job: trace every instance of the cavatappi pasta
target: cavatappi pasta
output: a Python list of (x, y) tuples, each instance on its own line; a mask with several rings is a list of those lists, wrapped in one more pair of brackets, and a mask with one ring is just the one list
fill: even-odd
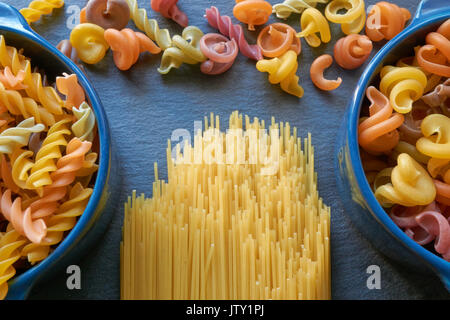
[(253, 122), (235, 111), (229, 118), (229, 130), (225, 133), (220, 131), (219, 118), (211, 116), (210, 124), (205, 117), (205, 130), (196, 134), (193, 147), (186, 143), (181, 154), (179, 145), (175, 148), (176, 157), (172, 159), (170, 140), (167, 150), (168, 182), (160, 180), (156, 163), (152, 199), (133, 193), (126, 204), (121, 247), (121, 299), (330, 299), (330, 208), (324, 205), (317, 191), (317, 176), (314, 170), (314, 156), (310, 136), (302, 141), (288, 123), (275, 123), (274, 119), (266, 132), (265, 122), (255, 118)]

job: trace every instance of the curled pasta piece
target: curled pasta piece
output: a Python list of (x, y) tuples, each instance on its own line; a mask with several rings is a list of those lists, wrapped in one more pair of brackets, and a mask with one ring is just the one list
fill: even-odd
[(27, 8), (20, 9), (20, 12), (24, 17), (28, 23), (35, 22), (40, 19), (42, 15), (47, 15), (52, 13), (55, 8), (60, 8), (65, 5), (63, 0), (35, 0), (29, 3)]
[(336, 61), (342, 68), (347, 69), (354, 69), (359, 67), (368, 59), (373, 48), (372, 42), (367, 36), (356, 34), (352, 34), (338, 40), (334, 47), (334, 56)]
[(46, 185), (50, 185), (53, 182), (50, 176), (50, 173), (57, 170), (56, 164), (55, 162), (62, 157), (61, 148), (66, 146), (67, 142), (65, 136), (70, 135), (71, 133), (67, 126), (70, 121), (66, 119), (58, 122), (51, 126), (47, 133), (46, 137), (43, 141), (41, 147), (37, 153), (35, 158), (35, 162), (32, 168), (26, 183), (27, 188), (32, 189), (39, 189)]
[(396, 113), (393, 114), (393, 110), (386, 96), (374, 87), (370, 86), (366, 91), (366, 97), (370, 100), (371, 104), (369, 108), (369, 118), (361, 122), (358, 127), (358, 142), (363, 149), (369, 152), (379, 153), (391, 150), (396, 146), (399, 140), (399, 134), (397, 130), (404, 121), (403, 115)]
[(198, 28), (194, 26), (188, 26), (183, 31), (181, 36), (175, 35), (172, 40), (172, 44), (173, 46), (165, 50), (161, 59), (161, 64), (158, 70), (159, 73), (166, 74), (173, 68), (179, 68), (183, 63), (192, 64), (196, 64), (205, 61), (206, 58), (200, 49), (200, 40), (203, 36), (203, 32)]
[(445, 183), (441, 181), (435, 179), (434, 181), (436, 189), (436, 201), (445, 205), (450, 206), (450, 184)]
[[(328, 43), (331, 39), (331, 35), (329, 25), (327, 21), (320, 11), (314, 8), (308, 8), (302, 14), (300, 23), (302, 31), (296, 34), (297, 37), (304, 37), (307, 43), (312, 47), (318, 47), (322, 43)], [(320, 38), (315, 34), (319, 32)]]
[(267, 57), (271, 58), (280, 56), (284, 53), (289, 50), (295, 51), (298, 55), (301, 51), (301, 43), (299, 39), (295, 36), (296, 32), (293, 28), (286, 24), (282, 23), (274, 23), (265, 27), (259, 34), (257, 40), (257, 44), (261, 50), (262, 54)]
[(428, 234), (432, 235), (435, 240), (434, 245), (436, 252), (440, 253), (445, 260), (450, 262), (450, 226), (449, 222), (440, 212), (434, 211), (425, 211), (418, 215), (416, 219), (418, 223)]
[(147, 51), (154, 54), (161, 52), (161, 49), (149, 38), (144, 33), (136, 32), (128, 28), (119, 31), (115, 29), (109, 29), (104, 32), (105, 39), (113, 52), (114, 61), (117, 67), (121, 70), (127, 70), (137, 62), (140, 53)]
[(433, 107), (440, 107), (448, 101), (449, 103), (450, 101), (450, 78), (443, 83), (436, 86), (435, 86), (433, 91), (423, 96), (422, 99), (428, 106)]
[(284, 2), (273, 5), (273, 11), (277, 17), (282, 19), (286, 19), (293, 13), (300, 14), (306, 9), (311, 7), (315, 7), (317, 3), (326, 3), (330, 0), (285, 0)]
[(28, 140), (31, 133), (36, 132), (42, 132), (46, 127), (42, 124), (35, 124), (34, 118), (32, 117), (22, 121), (15, 127), (9, 128), (0, 133), (0, 153), (4, 153), (11, 154), (16, 147), (20, 146), (24, 146), (28, 144)]
[(442, 177), (442, 179), (445, 183), (450, 184), (450, 159), (442, 159), (432, 158), (428, 161), (427, 165), (427, 169), (430, 174), (433, 178)]
[(77, 108), (73, 107), (72, 109), (74, 115), (77, 120), (73, 124), (71, 128), (75, 136), (82, 141), (86, 140), (92, 142), (94, 138), (94, 129), (96, 121), (94, 113), (89, 105), (85, 101)]
[(20, 188), (23, 189), (27, 188), (26, 183), (28, 179), (29, 175), (29, 170), (33, 167), (34, 163), (30, 160), (33, 155), (33, 152), (28, 150), (24, 150), (20, 148), (16, 148), (16, 150), (12, 153), (10, 157), (12, 166), (12, 170), (11, 172), (14, 183)]
[(26, 85), (22, 84), (25, 77), (25, 73), (23, 70), (19, 70), (17, 76), (13, 74), (9, 66), (6, 66), (0, 74), (0, 82), (4, 85), (6, 89), (13, 90), (19, 90), (26, 89)]
[(23, 246), (27, 241), (24, 237), (19, 234), (16, 230), (12, 228), (0, 237), (0, 300), (2, 300), (6, 297), (8, 290), (8, 280), (12, 278), (16, 273), (16, 271), (14, 267), (14, 263), (19, 260), (21, 256), (20, 251)]
[(79, 85), (78, 80), (76, 74), (71, 74), (63, 73), (62, 77), (60, 76), (56, 77), (56, 86), (59, 92), (66, 96), (66, 99), (63, 105), (70, 110), (73, 106), (78, 107), (85, 99), (85, 94), (83, 88)]
[(72, 46), (76, 49), (79, 57), (83, 62), (90, 64), (95, 64), (102, 60), (106, 53), (109, 47), (107, 42), (104, 37), (105, 30), (101, 27), (97, 25), (90, 23), (84, 23), (76, 26), (72, 31), (70, 35), (70, 42)]
[[(333, 0), (325, 7), (325, 15), (329, 21), (339, 24), (341, 24), (341, 28), (343, 32), (348, 35), (351, 34), (356, 34), (360, 32), (363, 28), (365, 23), (366, 17), (364, 0)], [(346, 10), (347, 11), (343, 14), (338, 13), (342, 10)]]
[(425, 104), (418, 99), (413, 105), (411, 112), (404, 114), (404, 120), (403, 124), (399, 127), (400, 135), (400, 139), (410, 144), (415, 145), (418, 139), (422, 137), (422, 133), (420, 127), (422, 121), (428, 114), (432, 113), (432, 109), (431, 109)]
[(184, 28), (188, 26), (189, 22), (187, 15), (182, 11), (178, 8), (177, 4), (178, 0), (151, 0), (151, 6), (154, 11), (159, 12), (165, 17), (171, 19), (177, 23)]
[(11, 190), (14, 193), (18, 193), (20, 189), (19, 188), (15, 183), (12, 176), (12, 169), (10, 164), (6, 159), (6, 158), (2, 153), (1, 158), (1, 165), (0, 169), (1, 173), (1, 177), (6, 188)]
[(160, 29), (158, 22), (154, 19), (148, 19), (146, 10), (142, 8), (138, 8), (137, 0), (126, 0), (130, 9), (131, 18), (135, 24), (137, 28), (145, 33), (151, 40), (155, 41), (160, 48), (164, 50), (172, 46), (172, 40), (169, 31), (166, 29)]
[(375, 4), (370, 11), (367, 18), (365, 30), (366, 35), (373, 41), (390, 40), (403, 30), (407, 21), (411, 18), (411, 14), (408, 9), (399, 7), (395, 4), (384, 1), (382, 1)]
[(380, 75), (381, 79), (380, 84), (380, 91), (384, 94), (389, 97), (390, 102), (395, 111), (402, 113), (407, 113), (411, 111), (413, 103), (422, 97), (425, 88), (427, 84), (427, 77), (422, 71), (417, 68), (411, 67), (398, 67), (386, 66), (381, 69)]
[(322, 90), (329, 91), (334, 90), (338, 88), (342, 82), (342, 80), (339, 76), (337, 80), (329, 80), (325, 79), (323, 73), (326, 68), (330, 67), (333, 62), (333, 59), (331, 55), (326, 54), (320, 56), (313, 61), (310, 68), (310, 75), (311, 79), (315, 86), (316, 86)]
[(47, 227), (43, 219), (37, 219), (33, 221), (31, 215), (31, 209), (28, 207), (24, 212), (22, 209), (22, 200), (19, 196), (12, 203), (11, 194), (11, 190), (7, 189), (3, 194), (1, 198), (1, 210), (5, 218), (10, 221), (15, 230), (20, 234), (28, 238), (31, 242), (36, 243), (40, 243), (47, 233)]
[(79, 62), (78, 54), (77, 53), (70, 43), (70, 40), (66, 39), (62, 39), (56, 46), (63, 54), (74, 62), (78, 64)]
[(390, 211), (389, 215), (396, 225), (402, 228), (413, 228), (418, 226), (416, 219), (417, 216), (424, 211), (436, 210), (437, 208), (436, 204), (433, 200), (433, 202), (427, 206), (418, 206), (406, 207), (399, 205), (394, 205)]
[(296, 74), (297, 69), (298, 67), (297, 56), (295, 52), (291, 50), (289, 50), (280, 57), (267, 60), (264, 59), (257, 62), (256, 65), (257, 70), (261, 72), (269, 72), (269, 83), (274, 84), (280, 83), (281, 89), (286, 92), (290, 94), (294, 95), (298, 97), (302, 97), (304, 92), (303, 88), (298, 84), (299, 77)]
[(436, 198), (436, 189), (433, 180), (425, 169), (409, 155), (405, 153), (398, 155), (397, 164), (392, 170), (391, 182), (381, 186), (375, 190), (375, 196), (380, 203), (384, 206), (395, 204), (399, 204), (408, 207), (420, 205), (428, 205)]
[(58, 159), (56, 165), (57, 169), (49, 175), (53, 183), (44, 187), (42, 197), (31, 204), (32, 218), (35, 219), (47, 217), (54, 213), (59, 206), (59, 202), (66, 194), (67, 190), (67, 186), (71, 184), (75, 179), (77, 171), (82, 168), (86, 153), (90, 150), (92, 143), (87, 141), (82, 141), (75, 137), (67, 144), (66, 151), (66, 155)]
[(235, 18), (243, 23), (248, 24), (248, 29), (253, 31), (255, 25), (260, 25), (265, 24), (268, 20), (272, 12), (272, 7), (270, 3), (266, 1), (262, 0), (236, 0), (236, 3), (233, 9), (233, 14)]
[(440, 114), (431, 114), (424, 118), (421, 124), (421, 130), (424, 136), (417, 141), (416, 147), (420, 152), (433, 158), (444, 159), (450, 159), (450, 118)]
[(406, 153), (412, 157), (412, 158), (418, 162), (423, 164), (427, 164), (430, 159), (430, 157), (423, 154), (416, 149), (415, 145), (400, 140), (389, 156), (391, 160), (395, 161), (397, 159), (398, 155), (402, 153)]
[(128, 5), (125, 0), (90, 0), (87, 4), (85, 8), (85, 22), (96, 24), (104, 29), (108, 29), (112, 28), (115, 29), (120, 30), (126, 27), (130, 18), (130, 10)]
[(211, 26), (216, 29), (222, 34), (227, 37), (234, 40), (238, 43), (240, 51), (243, 55), (251, 59), (255, 60), (259, 60), (263, 58), (261, 50), (257, 45), (251, 45), (246, 41), (242, 27), (238, 25), (233, 24), (229, 16), (221, 16), (219, 11), (216, 7), (212, 6), (211, 8), (206, 9), (205, 17), (210, 25)]
[(203, 36), (200, 40), (200, 49), (205, 56), (209, 60), (203, 61), (200, 68), (203, 73), (208, 74), (219, 74), (224, 72), (228, 70), (232, 65), (239, 51), (237, 43), (234, 39), (230, 40), (224, 36), (220, 34), (209, 33)]

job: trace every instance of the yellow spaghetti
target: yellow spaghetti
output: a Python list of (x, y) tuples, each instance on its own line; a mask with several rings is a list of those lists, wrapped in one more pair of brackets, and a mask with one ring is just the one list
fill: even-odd
[(121, 299), (330, 299), (330, 208), (324, 205), (317, 192), (317, 176), (314, 170), (314, 158), (310, 135), (303, 141), (297, 137), (297, 130), (286, 123), (277, 124), (273, 118), (270, 127), (265, 130), (265, 123), (255, 118), (253, 122), (234, 111), (230, 116), (229, 129), (226, 133), (220, 131), (219, 118), (211, 115), (210, 123), (205, 117), (205, 129), (196, 133), (193, 146), (186, 142), (182, 153), (178, 144), (172, 157), (170, 141), (167, 148), (168, 182), (159, 179), (156, 163), (152, 199), (134, 194), (126, 202), (121, 249)]

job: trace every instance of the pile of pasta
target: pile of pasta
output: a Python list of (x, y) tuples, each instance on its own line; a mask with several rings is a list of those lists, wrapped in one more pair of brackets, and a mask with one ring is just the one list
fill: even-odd
[(167, 151), (168, 182), (160, 180), (156, 164), (152, 198), (133, 193), (126, 203), (121, 248), (121, 299), (330, 299), (330, 208), (323, 204), (317, 190), (317, 175), (314, 170), (314, 152), (310, 135), (303, 141), (297, 137), (297, 130), (286, 123), (276, 123), (273, 117), (269, 128), (265, 128), (265, 122), (256, 118), (252, 121), (236, 111), (229, 117), (229, 128), (226, 132), (220, 131), (219, 119), (211, 114), (210, 121), (205, 117), (205, 130), (196, 132), (193, 145), (185, 142), (182, 153), (179, 145), (172, 151), (169, 139)]
[(48, 85), (48, 78), (36, 68), (31, 65), (32, 61), (15, 48), (7, 45), (4, 37), (0, 34), (0, 239), (0, 299), (5, 298), (8, 290), (7, 281), (16, 274), (16, 270), (23, 271), (46, 258), (71, 229), (75, 226), (77, 219), (83, 212), (93, 191), (92, 187), (97, 169), (97, 161), (98, 139), (96, 135), (96, 121), (92, 108), (85, 102), (85, 94), (75, 74), (64, 74), (56, 78), (55, 86)]
[[(406, 9), (385, 1), (373, 5), (366, 18), (365, 0), (289, 0), (273, 5), (263, 0), (236, 0), (232, 15), (240, 22), (247, 25), (250, 32), (258, 31), (256, 44), (249, 44), (245, 37), (242, 25), (233, 23), (231, 16), (222, 15), (216, 7), (212, 6), (205, 11), (205, 17), (209, 25), (220, 33), (204, 33), (197, 26), (190, 26), (188, 16), (177, 6), (178, 0), (151, 0), (151, 8), (165, 17), (175, 21), (184, 28), (182, 34), (171, 36), (168, 29), (160, 29), (157, 20), (148, 18), (147, 11), (138, 7), (137, 0), (89, 0), (80, 13), (80, 24), (73, 29), (69, 39), (62, 40), (58, 45), (59, 49), (76, 62), (80, 59), (86, 64), (96, 64), (102, 60), (110, 48), (113, 52), (113, 58), (116, 65), (120, 70), (128, 70), (137, 62), (140, 54), (144, 52), (155, 54), (162, 53), (158, 73), (167, 74), (173, 69), (180, 68), (182, 64), (200, 64), (200, 71), (205, 74), (214, 75), (222, 74), (232, 67), (239, 52), (246, 57), (256, 61), (256, 70), (269, 73), (268, 79), (271, 84), (279, 84), (282, 90), (299, 98), (304, 95), (303, 87), (299, 84), (298, 67), (298, 57), (301, 53), (301, 37), (312, 47), (318, 47), (331, 41), (330, 23), (340, 24), (344, 36), (337, 41), (334, 47), (333, 56), (328, 54), (317, 57), (310, 67), (310, 77), (315, 86), (322, 90), (329, 91), (337, 89), (342, 84), (342, 79), (331, 80), (324, 78), (324, 71), (332, 65), (334, 60), (342, 69), (354, 69), (360, 67), (369, 57), (373, 48), (372, 41), (389, 40), (402, 31), (411, 16), (410, 12)], [(29, 23), (37, 21), (41, 15), (50, 13), (64, 4), (62, 0), (31, 1), (30, 7), (20, 10)], [(281, 19), (286, 19), (292, 14), (300, 14), (300, 31), (285, 23), (278, 22), (269, 24), (260, 30), (254, 28), (267, 23), (272, 13)], [(130, 19), (141, 32), (137, 32), (126, 27)], [(364, 29), (366, 35), (358, 34)], [(316, 5), (322, 5), (323, 11)]]
[(358, 136), (364, 170), (377, 199), (388, 212), (393, 221), (413, 240), (431, 250), (450, 262), (450, 71), (450, 19), (442, 24), (435, 32), (431, 32), (425, 37), (426, 44), (415, 48), (415, 55), (400, 59), (395, 66), (388, 65), (381, 68), (379, 89), (373, 86), (368, 88), (366, 94), (371, 103), (368, 110), (368, 116), (361, 117), (358, 132)]

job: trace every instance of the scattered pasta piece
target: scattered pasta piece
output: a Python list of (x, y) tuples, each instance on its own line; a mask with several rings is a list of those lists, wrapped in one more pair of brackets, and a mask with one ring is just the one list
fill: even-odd
[(84, 23), (82, 21), (98, 25), (104, 29), (108, 29), (112, 28), (115, 29), (120, 30), (126, 27), (130, 18), (130, 10), (126, 1), (124, 0), (89, 0), (85, 8), (84, 14), (86, 18), (80, 19), (80, 23)]
[(315, 7), (317, 3), (326, 3), (330, 0), (285, 0), (284, 2), (273, 5), (273, 11), (277, 17), (282, 19), (286, 19), (293, 13), (300, 14), (306, 9), (311, 7)]
[[(301, 26), (302, 32), (297, 33), (297, 37), (304, 37), (307, 43), (312, 47), (318, 47), (322, 43), (328, 43), (331, 39), (331, 35), (329, 25), (327, 21), (320, 11), (314, 8), (307, 8), (301, 16)], [(319, 32), (320, 38), (315, 34)]]
[(28, 23), (36, 22), (40, 19), (42, 15), (47, 15), (52, 13), (55, 8), (60, 8), (65, 5), (63, 0), (35, 0), (30, 2), (29, 6), (20, 10), (20, 12), (24, 17)]
[(267, 57), (271, 58), (280, 56), (289, 50), (293, 50), (299, 55), (301, 51), (301, 44), (300, 39), (295, 36), (296, 32), (293, 28), (286, 24), (282, 23), (274, 23), (265, 27), (259, 34), (257, 40), (257, 44), (261, 50), (262, 54)]
[(235, 18), (243, 23), (248, 24), (248, 29), (253, 31), (255, 30), (254, 25), (260, 25), (265, 24), (268, 20), (272, 12), (272, 7), (270, 3), (266, 1), (262, 0), (236, 0), (236, 3), (233, 9), (233, 14)]
[(70, 40), (66, 39), (62, 40), (61, 40), (56, 47), (67, 57), (73, 61), (73, 62), (78, 63), (79, 61), (79, 59), (76, 51), (72, 46), (70, 42)]
[(339, 76), (337, 80), (328, 80), (324, 78), (324, 70), (329, 67), (330, 67), (333, 62), (332, 55), (325, 54), (316, 58), (311, 65), (310, 70), (310, 75), (311, 79), (315, 86), (322, 90), (326, 91), (330, 91), (334, 90), (338, 88), (342, 82), (342, 80)]
[(105, 30), (101, 27), (97, 25), (90, 23), (84, 23), (76, 26), (72, 31), (70, 35), (70, 42), (72, 46), (76, 49), (79, 57), (83, 62), (90, 64), (95, 64), (103, 59), (109, 47), (108, 43), (104, 38), (104, 34)]
[(226, 71), (233, 65), (234, 61), (237, 56), (239, 49), (237, 43), (234, 39), (230, 40), (224, 36), (220, 34), (209, 33), (203, 36), (200, 40), (200, 49), (205, 56), (209, 60), (203, 61), (200, 68), (202, 73), (214, 75), (220, 74)]
[(296, 73), (298, 67), (297, 56), (295, 52), (291, 50), (289, 50), (281, 56), (268, 60), (263, 59), (257, 62), (256, 65), (257, 70), (261, 72), (269, 72), (269, 82), (272, 84), (280, 84), (282, 90), (288, 93), (296, 96), (300, 98), (303, 96), (304, 92), (303, 88), (298, 84), (299, 78)]
[[(341, 25), (342, 32), (346, 34), (346, 35), (359, 33), (364, 27), (366, 19), (365, 6), (364, 0), (333, 0), (325, 7), (325, 15), (329, 21), (336, 23)], [(343, 14), (338, 13), (342, 10), (346, 10), (347, 11)]]
[[(135, 191), (125, 204), (122, 242), (120, 247), (121, 259), (121, 299), (288, 299), (330, 299), (330, 208), (324, 205), (318, 194), (313, 151), (310, 134), (303, 142), (288, 123), (275, 123), (275, 119), (265, 131), (264, 121), (245, 119), (245, 129), (242, 115), (233, 112), (229, 121), (229, 128), (226, 132), (220, 131), (219, 118), (211, 116), (211, 124), (205, 119), (206, 129), (196, 133), (194, 145), (186, 144), (181, 154), (179, 146), (174, 160), (169, 140), (167, 151), (168, 182), (160, 180), (156, 164), (152, 198), (137, 197)], [(203, 150), (215, 150), (212, 160)], [(264, 154), (258, 157), (258, 150)]]
[(178, 0), (151, 0), (151, 6), (154, 11), (161, 13), (164, 17), (172, 19), (174, 21), (184, 28), (189, 25), (189, 21), (187, 15), (178, 8), (177, 4)]
[(369, 57), (373, 47), (372, 42), (367, 36), (356, 34), (352, 34), (338, 40), (334, 47), (334, 56), (336, 61), (342, 68), (347, 69), (354, 69), (360, 67)]

